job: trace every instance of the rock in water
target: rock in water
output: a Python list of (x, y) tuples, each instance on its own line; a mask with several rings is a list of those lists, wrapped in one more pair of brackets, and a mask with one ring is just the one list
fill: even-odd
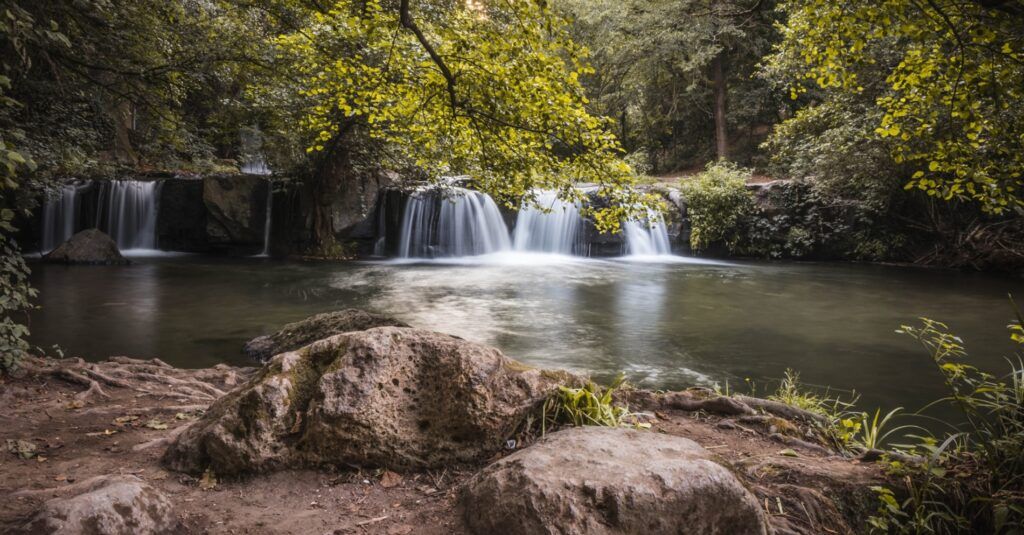
[(263, 362), (277, 354), (298, 349), (313, 342), (338, 334), (384, 326), (409, 327), (405, 323), (390, 317), (355, 309), (348, 309), (339, 311), (318, 314), (297, 322), (288, 324), (276, 333), (255, 338), (246, 343), (243, 352), (249, 357)]
[(394, 470), (431, 468), (481, 462), (501, 449), (506, 438), (562, 384), (577, 381), (571, 374), (529, 368), (502, 355), (498, 350), (447, 335), (409, 328), (382, 327), (332, 336), (298, 350), (277, 355), (250, 381), (214, 403), (205, 415), (173, 442), (162, 459), (169, 468), (196, 474), (210, 467), (217, 475), (264, 471), (283, 467), (355, 465), (385, 466)]
[(15, 533), (43, 533), (57, 535), (153, 535), (178, 533), (179, 524), (170, 500), (156, 489), (135, 476), (102, 476), (88, 481), (82, 493), (66, 498), (55, 498), (45, 502), (37, 513)]
[(80, 231), (45, 256), (45, 260), (50, 262), (72, 264), (129, 264), (128, 260), (123, 257), (114, 241), (106, 234), (96, 228)]
[(690, 439), (624, 428), (582, 427), (552, 433), (533, 445), (488, 466), (467, 483), (460, 497), (465, 519), (472, 533), (563, 534), (767, 534), (767, 524), (759, 503), (728, 469), (713, 461), (711, 454)]

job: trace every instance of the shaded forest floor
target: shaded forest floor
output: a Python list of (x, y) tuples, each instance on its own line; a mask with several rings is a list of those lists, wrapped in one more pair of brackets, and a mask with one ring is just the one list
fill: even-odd
[[(103, 394), (83, 396), (83, 386), (48, 374), (34, 374), (0, 383), (0, 403), (6, 408), (0, 415), (0, 494), (10, 498), (0, 501), (0, 526), (16, 524), (31, 514), (43, 501), (63, 494), (61, 490), (98, 475), (129, 474), (141, 478), (165, 493), (174, 503), (186, 533), (332, 533), (431, 534), (467, 532), (456, 499), (460, 485), (473, 474), (465, 471), (441, 471), (399, 475), (388, 471), (353, 468), (335, 471), (287, 471), (229, 481), (192, 477), (164, 470), (159, 461), (168, 441), (203, 412), (206, 404), (173, 388), (155, 390), (105, 386)], [(862, 491), (880, 479), (878, 467), (810, 448), (782, 444), (767, 431), (700, 412), (663, 409), (651, 412), (652, 431), (691, 438), (732, 466), (763, 504), (774, 527), (820, 532), (874, 508)], [(224, 374), (212, 374), (207, 370), (174, 370), (178, 378), (194, 375), (219, 390), (251, 374), (251, 369), (219, 367)], [(121, 364), (104, 362), (93, 368), (109, 376)]]

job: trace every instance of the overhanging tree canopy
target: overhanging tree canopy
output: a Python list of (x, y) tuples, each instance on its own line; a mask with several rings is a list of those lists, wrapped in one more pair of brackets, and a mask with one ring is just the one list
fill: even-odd
[(356, 126), (371, 138), (388, 144), (391, 159), (414, 166), (433, 178), (459, 173), (471, 176), (476, 187), (513, 206), (537, 188), (556, 190), (565, 200), (579, 200), (583, 194), (573, 186), (591, 182), (615, 202), (591, 212), (600, 229), (616, 229), (621, 219), (640, 209), (645, 199), (631, 189), (636, 176), (620, 158), (621, 150), (607, 120), (590, 114), (579, 78), (591, 70), (585, 63), (586, 53), (566, 35), (565, 21), (554, 15), (543, 1), (525, 0), (481, 3), (434, 0), (414, 1), (338, 0), (325, 5), (314, 4), (301, 28), (276, 39), (283, 58), (296, 71), (288, 86), (303, 103), (302, 127), (309, 137), (309, 153), (331, 150), (331, 144), (345, 143), (345, 133)]

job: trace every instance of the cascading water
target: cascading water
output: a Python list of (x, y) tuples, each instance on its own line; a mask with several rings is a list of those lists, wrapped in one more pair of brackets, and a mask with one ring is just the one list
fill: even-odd
[(273, 182), (268, 180), (267, 183), (267, 194), (265, 212), (265, 217), (263, 243), (263, 249), (259, 256), (264, 257), (268, 257), (270, 253), (270, 238), (272, 226), (273, 191)]
[(41, 248), (42, 253), (49, 252), (68, 239), (74, 234), (80, 206), (78, 196), (79, 184), (67, 184), (62, 187), (59, 196), (49, 199), (45, 202), (43, 210), (43, 226)]
[(586, 253), (586, 245), (582, 234), (583, 222), (577, 204), (564, 202), (552, 191), (541, 191), (536, 194), (536, 206), (529, 204), (523, 206), (518, 215), (513, 235), (513, 248), (517, 251), (524, 251), (554, 253), (569, 255), (575, 254), (582, 255)]
[(664, 222), (658, 218), (651, 217), (646, 221), (631, 220), (624, 223), (622, 228), (626, 242), (626, 254), (632, 256), (655, 256), (672, 254), (669, 237)]
[[(155, 249), (157, 245), (156, 230), (160, 183), (152, 181), (113, 180), (109, 181), (77, 183), (64, 186), (59, 197), (48, 200), (43, 208), (42, 252), (49, 252), (68, 239), (76, 232), (88, 228), (94, 227), (104, 231), (115, 241), (120, 249)], [(86, 211), (83, 205), (85, 193), (93, 190), (93, 185), (98, 186), (98, 194), (89, 196), (90, 200), (95, 198), (95, 205), (90, 204), (91, 211)], [(87, 218), (93, 212), (96, 218), (85, 221), (82, 216), (83, 210)]]
[(156, 230), (159, 188), (160, 184), (154, 181), (140, 181), (118, 180), (103, 183), (100, 193), (97, 226), (113, 238), (119, 249), (156, 249)]
[(416, 190), (407, 198), (402, 219), (398, 256), (405, 258), (457, 257), (485, 254), (509, 250), (511, 246), (508, 231), (496, 204), (488, 195), (463, 188)]

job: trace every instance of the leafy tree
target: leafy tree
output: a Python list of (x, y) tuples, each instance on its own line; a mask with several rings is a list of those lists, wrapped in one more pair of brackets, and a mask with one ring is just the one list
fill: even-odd
[(1024, 109), (1021, 105), (1024, 86), (1024, 6), (1018, 1), (887, 0), (880, 2), (861, 0), (839, 3), (820, 0), (789, 0), (780, 6), (788, 15), (777, 54), (771, 58), (771, 68), (791, 73), (792, 97), (797, 98), (813, 86), (851, 99), (865, 93), (873, 96), (879, 113), (873, 134), (887, 142), (894, 163), (910, 168), (906, 186), (946, 200), (958, 199), (976, 202), (986, 211), (997, 214), (1024, 207)]
[(705, 0), (569, 0), (559, 5), (573, 18), (573, 36), (592, 50), (596, 72), (585, 78), (596, 112), (617, 119), (621, 137), (631, 151), (647, 151), (656, 159), (655, 168), (664, 171), (715, 158), (734, 157), (749, 158), (751, 145), (748, 140), (766, 129), (758, 126), (772, 122), (779, 104), (766, 83), (751, 76), (759, 59), (769, 51), (774, 36), (772, 2), (748, 0), (709, 1)]
[[(434, 180), (444, 175), (465, 174), (472, 177), (475, 187), (514, 207), (535, 188), (556, 190), (566, 200), (583, 200), (573, 185), (582, 182), (599, 183), (602, 194), (620, 201), (592, 212), (600, 229), (614, 229), (640, 197), (630, 189), (635, 175), (620, 157), (621, 149), (608, 121), (586, 112), (587, 99), (579, 79), (590, 72), (582, 50), (569, 37), (564, 20), (552, 12), (545, 2), (465, 3), (440, 0), (419, 1), (339, 0), (318, 6), (312, 3), (299, 28), (278, 37), (279, 61), (292, 67), (282, 86), (302, 111), (300, 125), (307, 137), (308, 151), (315, 159), (315, 196), (325, 197), (352, 179), (352, 159), (368, 148), (380, 151), (388, 166), (413, 169)], [(315, 216), (315, 228), (321, 247), (332, 241), (330, 215), (322, 205)]]

